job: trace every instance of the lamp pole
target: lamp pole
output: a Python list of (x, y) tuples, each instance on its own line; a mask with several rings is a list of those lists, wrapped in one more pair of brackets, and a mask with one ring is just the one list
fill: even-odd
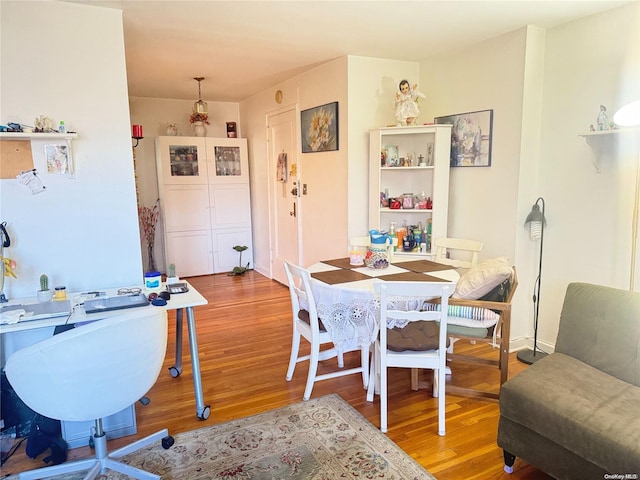
[[(541, 279), (543, 252), (543, 247), (544, 233), (546, 221), (545, 214), (545, 200), (540, 196), (536, 201), (532, 209), (525, 222), (525, 225), (535, 222), (540, 222), (540, 235), (539, 264), (538, 273), (534, 288), (533, 302), (535, 307), (534, 312), (534, 340), (533, 349), (522, 350), (517, 353), (517, 359), (522, 362), (527, 364), (531, 364), (547, 355), (547, 353), (537, 350), (537, 335), (540, 300)], [(543, 209), (540, 214), (539, 202)]]

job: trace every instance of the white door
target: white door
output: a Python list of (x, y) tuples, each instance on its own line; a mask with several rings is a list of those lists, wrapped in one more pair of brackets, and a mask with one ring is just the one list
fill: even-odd
[(297, 194), (298, 179), (297, 162), (298, 157), (296, 139), (296, 113), (294, 108), (267, 116), (267, 126), (269, 145), (269, 177), (272, 206), (270, 217), (271, 229), (271, 274), (272, 278), (282, 283), (287, 284), (284, 268), (285, 259), (298, 265), (299, 261), (299, 198)]

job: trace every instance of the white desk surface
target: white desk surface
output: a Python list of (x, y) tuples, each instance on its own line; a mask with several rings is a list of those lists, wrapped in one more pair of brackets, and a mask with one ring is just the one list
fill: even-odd
[[(74, 301), (75, 297), (82, 295), (83, 292), (72, 292), (67, 294), (67, 299), (71, 301), (72, 311), (71, 316), (67, 315), (36, 320), (30, 320), (26, 319), (14, 324), (6, 324), (0, 325), (0, 334), (33, 329), (37, 328), (57, 326), (67, 324), (72, 324), (102, 319), (111, 316), (119, 314), (123, 310), (115, 310), (90, 314), (86, 314), (82, 306), (74, 306)], [(204, 305), (208, 303), (207, 299), (203, 296), (187, 282), (190, 291), (179, 294), (172, 294), (165, 307), (161, 307), (150, 305), (147, 307), (135, 307), (138, 308), (164, 308), (168, 310), (175, 310)], [(7, 303), (0, 305), (30, 304), (38, 302), (36, 297), (12, 299)], [(118, 288), (104, 290), (108, 296), (116, 296)], [(165, 286), (164, 282), (161, 291)], [(147, 293), (143, 288), (142, 292)]]

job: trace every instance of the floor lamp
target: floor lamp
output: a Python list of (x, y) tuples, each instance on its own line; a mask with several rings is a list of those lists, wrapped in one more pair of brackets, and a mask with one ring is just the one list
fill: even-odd
[[(544, 230), (546, 225), (545, 210), (545, 202), (543, 198), (539, 197), (534, 204), (530, 212), (525, 221), (525, 227), (528, 227), (531, 240), (540, 240), (538, 273), (534, 288), (533, 303), (534, 301), (534, 340), (533, 349), (522, 350), (517, 353), (517, 359), (522, 362), (528, 364), (532, 364), (538, 360), (546, 356), (548, 354), (537, 349), (537, 337), (540, 297), (541, 276), (542, 266)], [(539, 209), (541, 204), (542, 210)]]
[[(638, 215), (640, 199), (640, 152), (637, 167), (632, 226), (632, 247), (631, 254), (630, 283), (629, 290), (634, 292), (635, 285), (636, 248), (638, 229)], [(640, 100), (636, 100), (620, 108), (614, 115), (613, 119), (615, 124), (624, 127), (632, 127), (640, 125)]]

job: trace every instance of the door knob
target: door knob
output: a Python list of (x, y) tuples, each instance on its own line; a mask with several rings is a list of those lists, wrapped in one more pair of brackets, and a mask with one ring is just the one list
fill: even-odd
[(291, 194), (295, 196), (298, 196), (298, 189), (299, 188), (295, 187), (291, 190)]

